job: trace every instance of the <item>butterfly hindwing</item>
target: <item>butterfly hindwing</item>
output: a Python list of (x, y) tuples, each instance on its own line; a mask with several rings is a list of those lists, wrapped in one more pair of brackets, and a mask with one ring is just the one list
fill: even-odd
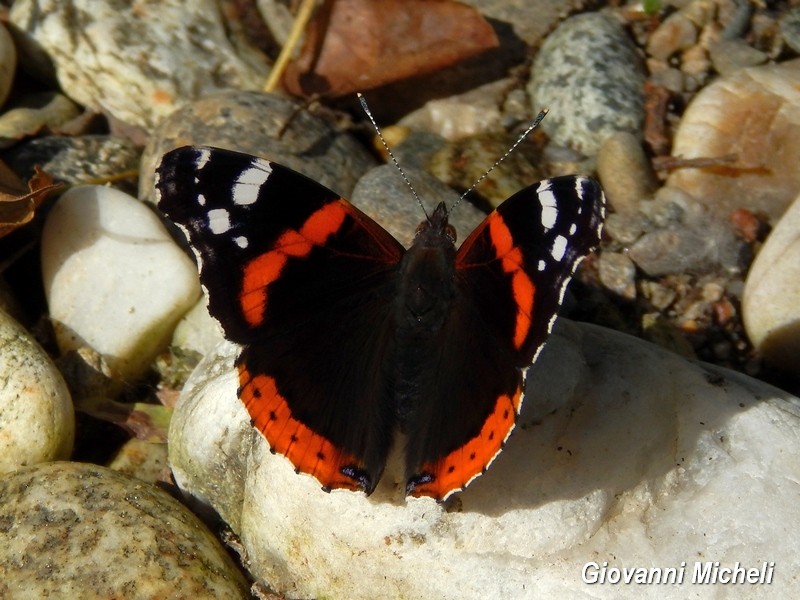
[(219, 321), (227, 338), (244, 346), (237, 363), (241, 396), (255, 424), (264, 434), (272, 449), (287, 456), (298, 470), (314, 475), (326, 488), (343, 487), (371, 491), (381, 474), (391, 440), (390, 404), (384, 401), (384, 371), (381, 361), (390, 336), (398, 263), (405, 250), (394, 238), (363, 213), (320, 184), (279, 165), (247, 155), (211, 148), (183, 147), (165, 155), (158, 170), (159, 208), (185, 230), (199, 258), (201, 281), (208, 292), (210, 313)]
[(546, 180), (518, 192), (487, 217), (462, 244), (456, 255), (456, 294), (441, 338), (436, 398), (422, 405), (408, 431), (414, 432), (408, 443), (409, 491), (415, 495), (430, 495), (440, 499), (465, 486), (491, 463), (512, 430), (521, 404), (525, 370), (535, 359), (551, 329), (566, 286), (581, 259), (598, 244), (605, 205), (602, 192), (596, 181), (585, 177), (567, 176)]

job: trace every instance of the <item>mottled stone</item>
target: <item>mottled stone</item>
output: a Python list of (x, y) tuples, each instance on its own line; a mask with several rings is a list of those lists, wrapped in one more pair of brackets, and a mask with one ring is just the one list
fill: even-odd
[(528, 90), (533, 100), (533, 112), (537, 112), (537, 107), (549, 107), (550, 113), (541, 126), (556, 143), (574, 148), (588, 155), (593, 155), (608, 136), (619, 131), (627, 131), (639, 137), (644, 113), (643, 85), (645, 78), (642, 64), (635, 47), (620, 23), (612, 17), (602, 13), (588, 13), (569, 18), (547, 37), (536, 57)]

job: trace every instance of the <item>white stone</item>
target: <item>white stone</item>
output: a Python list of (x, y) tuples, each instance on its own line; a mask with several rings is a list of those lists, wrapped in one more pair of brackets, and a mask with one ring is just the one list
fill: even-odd
[(58, 370), (44, 351), (35, 341), (32, 336), (4, 311), (0, 310), (0, 474), (11, 472), (20, 467), (69, 457), (72, 450), (75, 428), (73, 407), (69, 392)]
[(742, 302), (742, 315), (749, 338), (755, 347), (769, 363), (795, 373), (800, 366), (800, 197), (798, 197), (781, 218), (766, 240), (750, 269), (746, 280)]
[(188, 101), (224, 88), (259, 89), (268, 71), (267, 61), (241, 37), (237, 41), (235, 28), (227, 32), (222, 11), (215, 0), (163, 0), (155, 2), (116, 3), (105, 0), (20, 0), (11, 7), (10, 20), (48, 52), (54, 64), (60, 85), (71, 98), (98, 111), (107, 112), (122, 121), (149, 129), (179, 106)]
[(48, 215), (42, 238), (42, 266), (45, 289), (58, 343), (62, 352), (88, 346), (102, 354), (116, 376), (125, 380), (135, 380), (167, 344), (177, 321), (199, 299), (200, 291), (195, 264), (175, 243), (156, 215), (145, 205), (118, 190), (99, 186), (78, 186), (65, 193)]
[[(310, 476), (298, 475), (284, 457), (270, 454), (261, 434), (252, 433), (247, 412), (236, 398), (237, 379), (231, 364), (237, 348), (226, 344), (200, 364), (187, 385), (173, 417), (170, 434), (170, 457), (178, 485), (215, 506), (240, 535), (254, 576), (291, 598), (610, 598), (717, 597), (729, 588), (690, 583), (695, 560), (719, 561), (724, 566), (761, 567), (764, 560), (777, 563), (772, 585), (736, 585), (736, 598), (761, 598), (768, 592), (787, 598), (800, 595), (800, 545), (793, 525), (800, 521), (800, 459), (794, 450), (800, 427), (800, 400), (760, 382), (720, 368), (686, 360), (650, 344), (616, 332), (562, 321), (528, 377), (528, 395), (516, 430), (491, 469), (445, 507), (427, 499), (404, 499), (393, 464), (371, 498), (342, 490), (326, 494)], [(593, 561), (615, 567), (676, 568), (686, 562), (686, 580), (683, 586), (587, 584), (580, 578), (585, 565)]]
[(202, 355), (209, 354), (224, 338), (221, 329), (215, 319), (211, 317), (208, 311), (208, 301), (204, 294), (197, 302), (181, 319), (175, 329), (172, 339), (171, 345), (179, 347), (185, 350), (195, 351)]

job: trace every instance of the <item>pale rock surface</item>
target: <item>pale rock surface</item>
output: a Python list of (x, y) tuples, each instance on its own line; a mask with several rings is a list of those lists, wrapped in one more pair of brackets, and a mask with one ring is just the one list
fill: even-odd
[(72, 599), (121, 598), (132, 600), (159, 598), (210, 600), (243, 600), (250, 597), (243, 577), (213, 534), (187, 509), (167, 493), (155, 486), (99, 466), (77, 463), (58, 462), (19, 470), (0, 479), (0, 597), (12, 599), (33, 598), (68, 598)]
[[(800, 595), (800, 545), (793, 525), (800, 519), (800, 460), (794, 450), (800, 424), (800, 400), (772, 387), (724, 369), (685, 360), (648, 343), (609, 330), (560, 320), (552, 338), (529, 375), (529, 393), (515, 433), (489, 471), (445, 506), (428, 499), (403, 499), (396, 465), (390, 464), (378, 489), (370, 498), (346, 491), (323, 492), (312, 477), (297, 474), (285, 458), (270, 453), (262, 436), (251, 429), (247, 412), (236, 397), (237, 378), (231, 365), (237, 348), (227, 342), (201, 363), (187, 384), (170, 426), (170, 458), (177, 482), (186, 491), (213, 505), (241, 537), (254, 577), (290, 598), (612, 598), (717, 597), (729, 589), (689, 583), (695, 559), (758, 567), (765, 561), (776, 561), (773, 585), (737, 585), (736, 598), (761, 598), (768, 592), (786, 598)], [(687, 567), (686, 583), (680, 586), (583, 584), (581, 571), (590, 560), (618, 567)]]
[(17, 63), (17, 54), (15, 45), (11, 36), (4, 25), (0, 25), (0, 106), (4, 105), (13, 84)]
[(100, 353), (118, 379), (134, 380), (141, 375), (156, 355), (166, 347), (176, 323), (201, 295), (195, 267), (189, 256), (177, 247), (158, 217), (144, 204), (117, 190), (99, 186), (78, 186), (65, 193), (48, 215), (42, 237), (42, 265), (45, 290), (58, 344), (62, 352), (89, 346)]
[(703, 159), (735, 156), (735, 163), (721, 164), (719, 169), (682, 168), (673, 170), (666, 185), (680, 188), (725, 218), (735, 209), (742, 208), (767, 214), (773, 223), (777, 221), (800, 190), (800, 96), (800, 58), (785, 63), (741, 69), (708, 85), (692, 101), (684, 113), (674, 138), (672, 155), (684, 159)]
[(26, 330), (4, 311), (0, 310), (0, 474), (11, 472), (20, 467), (69, 457), (73, 446), (75, 425), (72, 401), (65, 383), (58, 370), (44, 351)]
[(132, 3), (109, 2), (105, 0), (21, 0), (14, 3), (10, 12), (10, 21), (46, 50), (54, 63), (59, 84), (71, 98), (97, 111), (104, 111), (125, 122), (149, 129), (180, 105), (214, 91), (227, 88), (258, 89), (268, 72), (267, 61), (255, 49), (231, 39), (218, 3), (213, 0), (148, 0)]
[(749, 338), (761, 355), (772, 365), (794, 372), (800, 367), (800, 197), (797, 197), (769, 235), (752, 265), (746, 279), (742, 303), (742, 315)]
[(172, 339), (171, 345), (187, 350), (197, 352), (202, 355), (209, 353), (224, 339), (221, 329), (216, 320), (209, 314), (207, 297), (203, 295), (196, 303), (181, 319), (176, 326)]

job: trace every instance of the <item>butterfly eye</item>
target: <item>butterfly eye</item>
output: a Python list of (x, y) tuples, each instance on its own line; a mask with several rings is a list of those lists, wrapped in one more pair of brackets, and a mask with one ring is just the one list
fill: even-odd
[(455, 243), (457, 239), (457, 233), (455, 227), (449, 224), (448, 224), (445, 229), (445, 234), (451, 241), (451, 242)]

